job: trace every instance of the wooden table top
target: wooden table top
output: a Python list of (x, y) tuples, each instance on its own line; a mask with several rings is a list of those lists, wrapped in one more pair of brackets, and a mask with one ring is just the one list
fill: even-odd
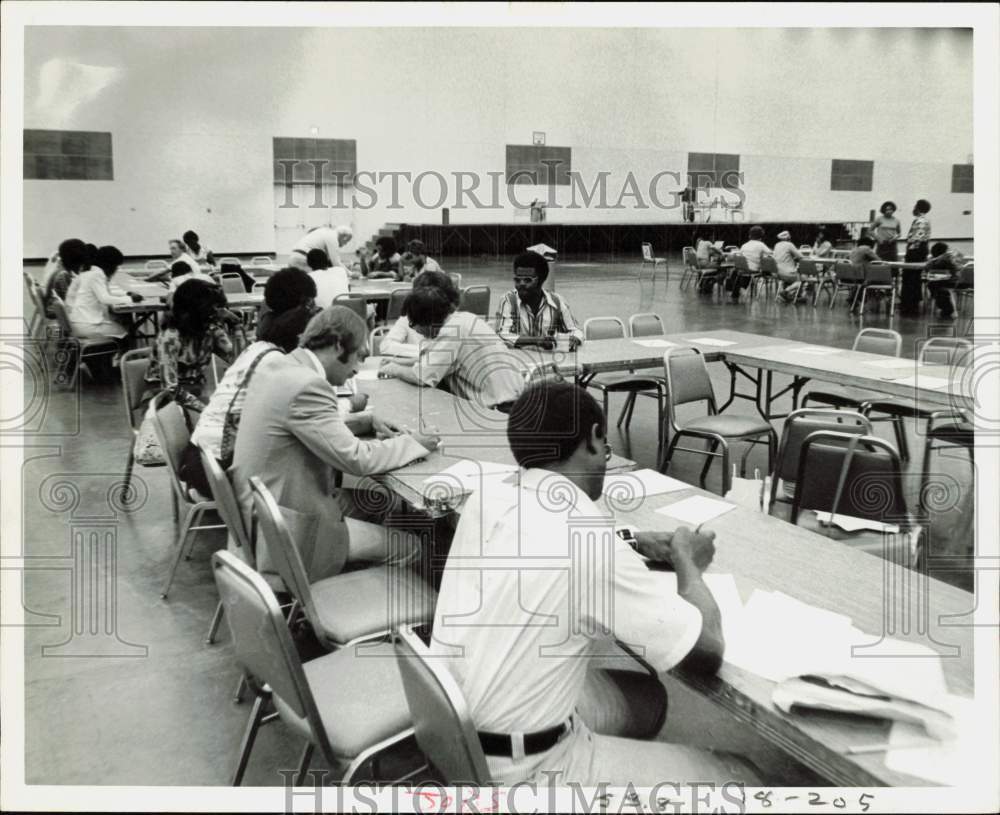
[[(430, 432), (435, 429), (441, 438), (441, 447), (423, 459), (378, 477), (387, 486), (415, 507), (435, 516), (459, 508), (461, 502), (436, 506), (424, 499), (426, 483), (443, 470), (463, 459), (516, 466), (506, 438), (507, 415), (485, 408), (436, 388), (420, 388), (396, 379), (357, 381), (358, 390), (369, 395), (371, 406), (381, 418), (395, 423), (406, 430)], [(634, 462), (616, 455), (609, 462), (609, 471), (626, 472), (634, 469)], [(364, 370), (377, 370), (380, 358), (371, 357), (365, 362)]]
[[(738, 507), (704, 524), (705, 529), (715, 531), (716, 557), (709, 571), (733, 574), (744, 603), (755, 589), (782, 592), (810, 605), (849, 616), (855, 625), (872, 638), (856, 645), (866, 646), (880, 641), (884, 635), (925, 645), (942, 654), (942, 667), (950, 693), (968, 697), (973, 695), (973, 628), (954, 619), (971, 613), (976, 601), (972, 594), (906, 569), (762, 513)], [(678, 677), (833, 782), (842, 786), (925, 785), (930, 782), (891, 771), (884, 766), (884, 753), (846, 755), (848, 747), (883, 744), (888, 741), (889, 722), (818, 711), (783, 713), (770, 701), (776, 683), (726, 663), (717, 676), (707, 678), (676, 672)], [(693, 487), (686, 491), (644, 497), (637, 508), (615, 512), (619, 521), (646, 530), (672, 531), (678, 523), (654, 510), (694, 495), (716, 496)], [(855, 651), (855, 658), (872, 655), (874, 648)], [(940, 622), (951, 615), (951, 624)]]
[[(830, 354), (801, 353), (799, 349), (809, 346), (804, 343), (790, 343), (774, 344), (773, 339), (769, 345), (737, 349), (726, 349), (726, 362), (761, 368), (786, 374), (869, 390), (898, 397), (913, 398), (945, 408), (972, 407), (971, 384), (967, 368), (936, 365), (918, 365), (914, 359), (897, 358), (897, 366), (884, 367), (892, 357), (842, 349)], [(921, 379), (926, 381), (947, 380), (948, 385), (941, 387), (920, 386)], [(916, 377), (915, 381), (906, 382), (895, 381), (909, 377)]]
[(374, 301), (379, 300), (388, 300), (392, 291), (396, 289), (410, 289), (412, 284), (390, 280), (378, 280), (370, 281), (362, 279), (350, 280), (349, 291), (353, 293), (361, 294), (368, 300)]
[[(169, 291), (164, 289), (162, 293), (154, 293), (141, 302), (122, 305), (111, 306), (111, 311), (122, 314), (129, 314), (159, 311), (164, 311), (166, 307), (164, 300)], [(262, 292), (254, 293), (230, 293), (226, 294), (228, 306), (236, 308), (260, 307), (264, 302), (264, 296)], [(142, 290), (136, 292), (147, 296)]]

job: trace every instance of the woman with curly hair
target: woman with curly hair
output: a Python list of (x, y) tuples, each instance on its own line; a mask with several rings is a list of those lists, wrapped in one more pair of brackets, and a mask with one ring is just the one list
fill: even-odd
[(172, 302), (156, 341), (145, 378), (146, 390), (143, 397), (144, 401), (150, 399), (162, 390), (171, 392), (173, 400), (186, 409), (200, 412), (206, 407), (202, 397), (205, 381), (205, 369), (215, 353), (227, 361), (233, 358), (233, 345), (222, 324), (226, 303), (225, 295), (216, 285), (195, 279), (182, 283), (173, 294)]
[(882, 261), (894, 262), (898, 259), (896, 242), (900, 235), (901, 229), (899, 220), (895, 217), (896, 207), (895, 202), (887, 201), (880, 206), (879, 214), (871, 224), (871, 234), (875, 241), (875, 252)]

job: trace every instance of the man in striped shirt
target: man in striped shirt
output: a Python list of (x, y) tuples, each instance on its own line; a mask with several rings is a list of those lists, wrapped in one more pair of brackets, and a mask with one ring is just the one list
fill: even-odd
[(538, 346), (548, 349), (554, 347), (556, 334), (568, 335), (571, 350), (583, 342), (583, 332), (577, 325), (568, 305), (558, 294), (542, 289), (549, 272), (548, 263), (544, 257), (534, 252), (525, 252), (514, 259), (514, 290), (508, 291), (501, 299), (496, 318), (497, 333), (507, 342), (515, 347)]

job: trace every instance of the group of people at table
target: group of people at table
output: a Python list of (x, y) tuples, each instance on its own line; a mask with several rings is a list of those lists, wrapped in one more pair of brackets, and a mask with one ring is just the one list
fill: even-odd
[[(922, 298), (922, 272), (938, 272), (939, 278), (928, 282), (928, 290), (942, 319), (953, 319), (955, 307), (949, 290), (963, 287), (959, 273), (966, 262), (960, 253), (943, 242), (930, 243), (931, 227), (927, 217), (932, 205), (922, 198), (915, 203), (903, 263), (923, 264), (923, 268), (903, 268), (900, 290), (900, 310), (905, 316), (917, 316)], [(763, 227), (753, 226), (749, 231), (749, 238), (739, 249), (751, 273), (761, 272), (762, 257), (773, 257), (779, 283), (776, 301), (788, 304), (795, 301), (802, 286), (809, 282), (800, 275), (798, 265), (801, 260), (832, 261), (833, 245), (820, 226), (808, 255), (793, 244), (789, 230), (779, 232), (773, 249), (765, 244)], [(873, 262), (899, 262), (897, 244), (901, 234), (900, 222), (895, 216), (896, 204), (888, 200), (880, 208), (879, 214), (859, 238), (848, 259), (851, 264), (863, 269)], [(696, 241), (697, 267), (707, 270), (718, 270), (725, 257), (720, 244), (714, 243), (707, 234)], [(741, 290), (747, 285), (750, 276), (735, 269), (725, 283), (734, 302), (739, 300)], [(703, 278), (702, 292), (708, 293), (718, 281), (714, 276)]]
[[(546, 259), (529, 251), (514, 260), (514, 288), (501, 299), (496, 329), (477, 316), (460, 310), (456, 285), (429, 257), (420, 262), (401, 317), (382, 340), (380, 376), (449, 389), (455, 395), (507, 414), (507, 440), (520, 469), (517, 479), (481, 506), (473, 500), (457, 522), (437, 601), (433, 642), (464, 694), (496, 781), (657, 783), (666, 771), (679, 781), (758, 781), (757, 770), (738, 756), (652, 740), (666, 716), (666, 690), (650, 673), (632, 668), (597, 669), (586, 656), (607, 653), (610, 638), (644, 647), (645, 662), (662, 672), (679, 665), (711, 675), (722, 665), (721, 615), (701, 576), (714, 557), (713, 535), (683, 528), (673, 533), (641, 532), (628, 542), (615, 538), (607, 589), (616, 599), (602, 610), (583, 601), (555, 571), (491, 570), (482, 585), (459, 567), (461, 557), (529, 553), (544, 557), (564, 555), (571, 514), (597, 515), (610, 448), (602, 408), (583, 387), (555, 380), (528, 380), (519, 361), (497, 366), (494, 358), (526, 344), (552, 348), (559, 334), (576, 346), (584, 339), (564, 298), (542, 288), (549, 271)], [(318, 298), (326, 268), (305, 271), (313, 246), (298, 263), (274, 273), (267, 281), (256, 340), (234, 359), (224, 323), (225, 298), (217, 284), (195, 277), (177, 285), (146, 371), (146, 399), (165, 390), (184, 409), (192, 434), (179, 473), (192, 490), (212, 495), (197, 450), (208, 450), (227, 471), (249, 528), (252, 505), (250, 478), (260, 477), (281, 508), (311, 580), (377, 563), (403, 568), (419, 554), (419, 537), (409, 535), (401, 549), (395, 520), (393, 542), (379, 521), (400, 508), (398, 499), (387, 500), (378, 514), (341, 481), (351, 475), (366, 489), (382, 489), (365, 477), (400, 468), (435, 451), (441, 440), (435, 435), (407, 430), (379, 418), (363, 393), (344, 398), (341, 388), (357, 374), (369, 352), (369, 325), (354, 310)], [(205, 368), (214, 353), (232, 362), (211, 396), (205, 394)], [(122, 259), (105, 248), (97, 251), (93, 273), (109, 279)], [(645, 559), (668, 561), (677, 575), (676, 589), (669, 589)], [(558, 616), (558, 628), (531, 626), (527, 608)], [(574, 498), (561, 512), (543, 498), (555, 486)], [(263, 539), (255, 556), (261, 573), (275, 570)], [(475, 625), (455, 625), (455, 615), (478, 613)], [(491, 357), (491, 375), (477, 374), (485, 355)], [(625, 652), (612, 648), (621, 665), (632, 662)], [(61, 265), (70, 270), (75, 262), (70, 250)]]

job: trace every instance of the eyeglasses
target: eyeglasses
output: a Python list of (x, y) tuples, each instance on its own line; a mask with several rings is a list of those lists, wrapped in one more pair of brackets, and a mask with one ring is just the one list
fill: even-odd
[(610, 461), (613, 455), (613, 451), (611, 446), (605, 442), (604, 449), (605, 447), (605, 461), (608, 462)]

